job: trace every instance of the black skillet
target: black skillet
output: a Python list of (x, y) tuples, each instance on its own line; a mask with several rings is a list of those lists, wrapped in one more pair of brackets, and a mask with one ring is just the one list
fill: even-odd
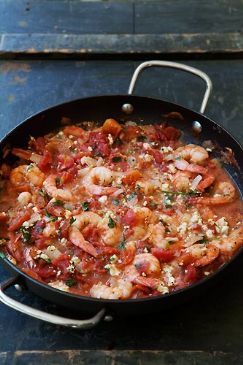
[[(222, 150), (227, 147), (232, 148), (237, 163), (232, 165), (226, 165), (227, 170), (237, 185), (241, 194), (243, 190), (242, 170), (243, 166), (243, 158), (242, 148), (229, 133), (216, 123), (203, 115), (212, 87), (211, 81), (205, 73), (197, 69), (181, 64), (163, 61), (152, 61), (142, 63), (134, 72), (127, 95), (119, 95), (92, 97), (69, 102), (53, 107), (27, 119), (10, 132), (1, 142), (1, 151), (7, 146), (25, 147), (30, 135), (36, 137), (47, 133), (60, 126), (63, 117), (70, 117), (75, 123), (87, 120), (93, 120), (99, 123), (110, 117), (121, 121), (132, 120), (141, 124), (159, 123), (163, 120), (162, 116), (172, 112), (178, 112), (183, 116), (184, 120), (173, 118), (168, 122), (182, 130), (184, 141), (199, 144), (205, 140), (216, 141)], [(27, 275), (5, 258), (1, 262), (13, 274), (13, 278), (1, 284), (0, 297), (1, 302), (19, 311), (31, 316), (48, 322), (75, 328), (90, 328), (94, 326), (103, 318), (109, 321), (110, 317), (107, 313), (113, 313), (117, 315), (125, 315), (140, 314), (162, 310), (189, 299), (198, 294), (205, 288), (215, 282), (221, 272), (225, 270), (229, 262), (220, 267), (217, 271), (199, 282), (186, 288), (173, 293), (149, 298), (124, 300), (105, 300), (79, 296), (71, 294), (55, 289), (36, 280)], [(207, 87), (199, 113), (166, 101), (131, 95), (133, 91), (138, 75), (143, 69), (152, 66), (164, 66), (183, 70), (194, 74), (202, 78), (206, 83)], [(31, 291), (47, 300), (85, 314), (92, 314), (93, 317), (86, 320), (76, 320), (57, 316), (34, 309), (16, 301), (4, 293), (5, 289), (19, 282), (19, 281), (25, 284)], [(234, 261), (242, 249), (229, 261)]]

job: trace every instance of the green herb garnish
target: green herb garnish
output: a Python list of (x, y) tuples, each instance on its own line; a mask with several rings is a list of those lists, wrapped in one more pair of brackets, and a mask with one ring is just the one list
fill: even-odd
[(72, 278), (68, 278), (65, 283), (68, 287), (71, 287), (77, 284), (76, 280)]
[(113, 200), (112, 198), (112, 204), (116, 205), (116, 206), (120, 204), (118, 203), (120, 203), (118, 199), (114, 198)]
[(62, 201), (58, 199), (57, 198), (54, 202), (54, 205), (59, 206), (63, 206), (64, 205), (63, 201)]
[(86, 201), (81, 204), (83, 210), (85, 211), (89, 211), (89, 202)]
[(208, 241), (208, 240), (205, 236), (204, 238), (198, 241), (198, 243), (203, 244), (207, 243)]
[(60, 185), (61, 179), (58, 177), (56, 177), (55, 181), (57, 186)]
[(124, 250), (126, 246), (126, 243), (124, 238), (118, 245), (117, 248), (120, 250)]
[(77, 220), (73, 217), (71, 217), (70, 221), (70, 225), (71, 225)]
[(202, 193), (192, 190), (188, 191), (190, 192), (174, 191), (166, 191), (162, 190), (162, 194), (163, 193), (167, 195), (179, 195), (186, 196), (190, 195), (188, 196), (193, 195), (199, 195)]
[(27, 167), (27, 171), (30, 171), (34, 166), (32, 163)]
[(137, 141), (140, 142), (145, 142), (147, 139), (147, 137), (143, 135), (141, 135), (137, 137)]
[(118, 156), (114, 156), (112, 159), (112, 162), (117, 163), (117, 162), (121, 162), (122, 161), (122, 157)]
[(30, 229), (25, 228), (27, 227), (22, 226), (20, 229), (20, 231), (22, 234), (23, 239), (24, 243), (30, 243), (31, 239), (31, 234), (29, 230)]
[(116, 226), (116, 222), (110, 217), (109, 216), (108, 227), (110, 228), (114, 228)]
[(137, 197), (137, 195), (134, 191), (133, 193), (128, 196), (127, 195), (127, 200), (130, 201), (136, 197)]

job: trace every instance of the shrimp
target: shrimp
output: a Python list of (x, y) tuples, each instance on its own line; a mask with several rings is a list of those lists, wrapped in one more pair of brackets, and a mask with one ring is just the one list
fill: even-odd
[(147, 275), (151, 275), (160, 273), (161, 269), (159, 260), (153, 255), (150, 253), (143, 253), (141, 254), (137, 254), (134, 259), (133, 264), (134, 265), (138, 272), (142, 272), (146, 274)]
[(156, 222), (156, 218), (154, 214), (149, 208), (143, 207), (135, 207), (134, 210), (136, 217), (136, 226), (133, 227), (133, 233), (129, 236), (129, 240), (135, 240), (144, 239), (147, 237), (148, 231), (148, 224), (150, 223), (154, 223)]
[(109, 185), (112, 182), (113, 178), (113, 174), (111, 170), (105, 167), (101, 166), (97, 167), (94, 167), (89, 174), (84, 177), (83, 182), (87, 190), (90, 194), (97, 195), (110, 195), (118, 189), (116, 188), (105, 185)]
[(208, 158), (209, 156), (207, 151), (202, 147), (197, 145), (191, 144), (185, 146), (177, 148), (174, 153), (175, 158), (179, 158), (178, 157), (184, 160), (191, 162), (191, 163), (200, 164), (204, 163)]
[(225, 238), (224, 238), (219, 242), (215, 241), (214, 244), (219, 248), (221, 252), (226, 254), (230, 254), (230, 256), (235, 252), (241, 247), (243, 246), (243, 225), (237, 227), (231, 231), (231, 233)]
[(29, 182), (35, 186), (40, 187), (41, 187), (45, 178), (45, 176), (43, 172), (34, 164), (29, 164), (31, 165), (21, 165), (13, 169), (10, 174), (10, 180), (13, 185), (16, 186), (24, 184), (27, 182)]
[(197, 204), (212, 205), (221, 205), (229, 203), (233, 201), (235, 197), (235, 189), (233, 185), (231, 183), (227, 182), (220, 182), (216, 188), (215, 192), (214, 190), (214, 195), (209, 197), (204, 197), (192, 198), (192, 202), (199, 203)]
[[(102, 219), (98, 214), (90, 212), (86, 212), (81, 214), (80, 214), (73, 217), (75, 220), (73, 224), (73, 226), (77, 228), (79, 230), (81, 230), (86, 226), (90, 224), (97, 227), (102, 233), (102, 239), (106, 245), (110, 245), (113, 246), (117, 244), (121, 241), (122, 235), (122, 231), (119, 224), (115, 222), (115, 226), (113, 228), (109, 228), (108, 224), (109, 222), (109, 218), (108, 216)], [(80, 233), (82, 236), (81, 232)]]
[(77, 227), (73, 226), (72, 225), (69, 229), (69, 238), (72, 243), (76, 246), (80, 248), (84, 251), (88, 253), (92, 256), (97, 257), (97, 252), (93, 245), (84, 239), (83, 235), (82, 234)]
[(140, 254), (136, 255), (134, 259), (132, 264), (127, 266), (124, 271), (123, 278), (127, 281), (136, 284), (155, 289), (160, 285), (160, 279), (153, 277), (156, 275), (158, 276), (161, 272), (160, 262), (156, 257), (149, 253)]
[(186, 249), (186, 252), (191, 254), (192, 256), (196, 258), (194, 265), (197, 267), (202, 267), (208, 265), (214, 261), (218, 256), (220, 252), (219, 248), (213, 244), (211, 244), (211, 243), (206, 246), (203, 244), (198, 243), (193, 245)]
[(126, 299), (130, 297), (132, 293), (133, 286), (130, 282), (123, 279), (119, 279), (115, 280), (113, 278), (112, 285), (110, 286), (100, 283), (96, 284), (91, 287), (90, 292), (91, 297), (106, 299)]
[(165, 233), (165, 229), (164, 225), (160, 222), (155, 225), (149, 225), (149, 230), (150, 234), (149, 237), (149, 241), (153, 243), (154, 246), (162, 248), (166, 248), (167, 246), (167, 242), (168, 241), (164, 240)]
[(115, 227), (111, 228), (110, 229), (108, 225), (109, 223), (109, 217), (105, 217), (99, 225), (100, 229), (104, 231), (103, 232), (102, 238), (105, 244), (110, 246), (114, 246), (120, 243), (122, 239), (122, 230), (119, 224), (117, 223), (115, 223)]
[(189, 172), (185, 171), (177, 171), (177, 172), (174, 176), (173, 180), (173, 184), (176, 190), (184, 192), (188, 192), (190, 189), (190, 185), (191, 185), (190, 181), (190, 177), (191, 175)]
[(59, 199), (66, 201), (68, 201), (72, 200), (73, 197), (70, 191), (63, 189), (61, 189), (57, 188), (56, 183), (56, 176), (54, 175), (49, 175), (45, 180), (43, 183), (43, 185), (48, 195), (50, 195), (52, 198)]

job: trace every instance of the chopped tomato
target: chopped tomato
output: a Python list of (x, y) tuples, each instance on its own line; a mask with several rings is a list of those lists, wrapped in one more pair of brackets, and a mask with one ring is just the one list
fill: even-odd
[(166, 263), (171, 261), (173, 260), (175, 256), (173, 251), (161, 248), (156, 247), (151, 249), (152, 254), (156, 257), (162, 262)]
[(97, 153), (104, 157), (105, 157), (109, 156), (110, 152), (110, 149), (109, 142), (107, 137), (108, 136), (101, 132), (91, 132), (90, 135), (88, 143), (92, 148), (94, 152), (94, 153), (98, 154)]
[(125, 226), (130, 226), (132, 227), (136, 225), (137, 223), (137, 218), (135, 212), (131, 209), (130, 208), (122, 218), (122, 224)]
[(160, 164), (163, 162), (163, 154), (159, 151), (155, 149), (149, 149), (148, 152), (151, 156), (152, 155), (157, 163)]
[(60, 205), (55, 204), (55, 202), (51, 201), (50, 200), (46, 207), (46, 211), (50, 214), (56, 217), (63, 216), (64, 216), (65, 212), (65, 208), (64, 210), (63, 206), (58, 206)]
[(169, 127), (165, 127), (163, 133), (164, 131), (164, 134), (168, 140), (175, 140), (179, 139), (179, 138), (181, 134), (180, 130), (177, 129), (173, 127), (167, 126)]
[(196, 281), (197, 279), (197, 271), (195, 267), (196, 266), (190, 265), (188, 265), (185, 270), (185, 272), (184, 281), (188, 283), (192, 283)]
[(102, 131), (106, 134), (110, 134), (115, 138), (117, 138), (122, 129), (121, 125), (115, 120), (111, 118), (110, 119), (106, 119), (106, 120), (102, 127)]
[(49, 167), (50, 169), (50, 166), (52, 162), (52, 157), (50, 152), (46, 150), (43, 155), (39, 163), (38, 162), (38, 166), (44, 173)]
[(100, 234), (99, 229), (91, 224), (88, 224), (82, 231), (82, 233), (84, 237), (84, 239), (88, 241), (93, 243), (94, 242), (98, 241)]
[(74, 158), (68, 155), (66, 155), (62, 154), (58, 156), (58, 168), (60, 171), (69, 169), (74, 166)]
[(26, 211), (18, 212), (19, 213), (15, 216), (17, 217), (12, 218), (9, 224), (9, 231), (14, 231), (20, 228), (24, 222), (30, 219), (31, 215), (29, 211), (30, 210), (24, 210)]
[(124, 184), (131, 185), (135, 184), (138, 180), (142, 178), (142, 175), (139, 170), (132, 170), (125, 174), (125, 175), (122, 179), (122, 181)]
[(131, 126), (129, 125), (124, 127), (124, 134), (122, 138), (123, 141), (127, 141), (128, 142), (136, 138), (140, 136), (142, 131), (140, 127), (136, 126)]

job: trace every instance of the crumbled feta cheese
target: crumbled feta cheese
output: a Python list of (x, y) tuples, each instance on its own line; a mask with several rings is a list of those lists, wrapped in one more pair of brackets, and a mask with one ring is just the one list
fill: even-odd
[(24, 221), (22, 225), (23, 226), (27, 228), (31, 225), (30, 224), (29, 221)]
[(175, 174), (177, 170), (176, 169), (174, 165), (173, 164), (169, 164), (168, 167), (169, 171), (174, 174), (174, 172)]
[(101, 203), (105, 203), (107, 200), (107, 196), (103, 195), (105, 196), (102, 196), (97, 200)]
[(94, 150), (93, 149), (91, 146), (88, 146), (88, 149), (90, 152)]
[(172, 147), (168, 146), (169, 147), (165, 146), (162, 146), (161, 149), (162, 152), (167, 153), (172, 152), (173, 151)]
[(208, 230), (207, 229), (205, 233), (208, 239), (212, 239), (214, 235), (213, 232), (213, 230), (209, 229)]
[(116, 264), (108, 264), (103, 267), (107, 270), (108, 270), (111, 276), (117, 276), (122, 272), (114, 265)]
[(58, 289), (64, 291), (68, 291), (69, 289), (69, 288), (64, 282), (57, 280), (58, 281), (50, 282), (48, 285), (56, 289)]
[(70, 210), (65, 210), (65, 218), (68, 219), (71, 217), (72, 213)]
[(215, 222), (217, 234), (218, 233), (222, 235), (227, 235), (229, 230), (229, 226), (227, 221), (226, 221), (225, 217), (223, 217), (219, 219)]
[(108, 134), (108, 140), (110, 145), (112, 145), (114, 141), (112, 135), (110, 134)]
[(63, 245), (67, 243), (67, 239), (63, 237), (60, 241), (62, 243), (60, 244), (64, 244)]
[(150, 147), (149, 143), (143, 143), (143, 148), (146, 150), (150, 148)]
[(169, 290), (167, 286), (164, 286), (166, 285), (162, 282), (160, 282), (157, 287), (156, 289), (163, 294), (165, 294), (169, 293)]
[(183, 222), (178, 226), (177, 231), (179, 233), (181, 234), (179, 235), (184, 235), (186, 233), (187, 229), (187, 223), (185, 222)]
[(147, 162), (149, 162), (153, 160), (153, 157), (151, 155), (147, 154), (144, 155), (144, 160)]
[(174, 285), (175, 281), (175, 279), (172, 274), (172, 270), (173, 270), (172, 266), (166, 264), (165, 266), (164, 264), (163, 273), (165, 274), (165, 278), (167, 282), (167, 285), (170, 286)]

